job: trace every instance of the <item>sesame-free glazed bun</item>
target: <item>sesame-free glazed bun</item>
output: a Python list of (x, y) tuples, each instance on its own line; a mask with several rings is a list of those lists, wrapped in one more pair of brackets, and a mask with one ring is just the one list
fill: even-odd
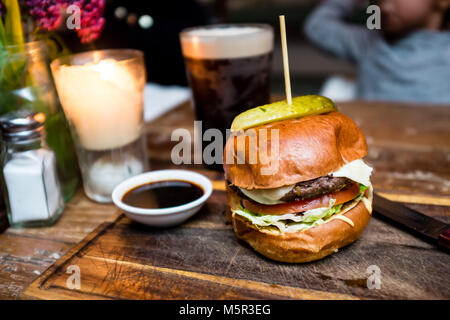
[[(297, 119), (274, 122), (259, 127), (253, 128), (259, 136), (260, 129), (267, 129), (268, 140), (267, 145), (268, 159), (261, 161), (259, 156), (256, 163), (249, 163), (249, 154), (258, 154), (260, 140), (256, 143), (238, 143), (238, 137), (232, 135), (227, 141), (224, 152), (224, 169), (226, 179), (236, 186), (250, 190), (255, 189), (262, 189), (275, 188), (317, 178), (337, 170), (347, 163), (364, 157), (367, 153), (367, 145), (360, 129), (350, 118), (338, 112), (334, 112), (326, 114), (311, 116)], [(271, 146), (270, 129), (278, 129), (279, 139), (279, 149), (278, 154), (270, 154)], [(238, 163), (237, 155), (246, 153), (246, 163)], [(261, 169), (265, 170), (271, 174), (261, 174)]]
[[(231, 219), (236, 236), (249, 244), (254, 250), (271, 259), (278, 261), (292, 263), (300, 263), (314, 261), (325, 257), (335, 252), (340, 248), (350, 244), (357, 240), (360, 236), (368, 223), (371, 215), (361, 200), (355, 207), (345, 213), (344, 216), (352, 220), (355, 226), (348, 225), (348, 223), (338, 219), (334, 219), (318, 226), (300, 232), (288, 233), (282, 233), (263, 228), (259, 229), (244, 218), (237, 214), (231, 215)], [(229, 189), (227, 193), (228, 207), (230, 209), (235, 208), (239, 201), (239, 196)]]

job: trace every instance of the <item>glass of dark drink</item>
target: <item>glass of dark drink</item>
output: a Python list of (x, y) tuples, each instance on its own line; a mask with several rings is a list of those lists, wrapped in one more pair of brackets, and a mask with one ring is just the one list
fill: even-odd
[(273, 45), (273, 29), (270, 25), (262, 24), (223, 24), (190, 28), (181, 31), (180, 38), (188, 79), (191, 89), (197, 120), (201, 120), (203, 131), (212, 128), (220, 129), (225, 140), (226, 129), (230, 128), (232, 121), (236, 115), (250, 108), (269, 103), (270, 99), (270, 80)]

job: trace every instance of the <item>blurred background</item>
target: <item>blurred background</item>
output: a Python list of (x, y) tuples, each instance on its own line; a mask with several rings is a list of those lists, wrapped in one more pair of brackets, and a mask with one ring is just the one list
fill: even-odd
[[(286, 18), (292, 89), (294, 95), (318, 93), (326, 78), (333, 74), (352, 78), (356, 72), (352, 65), (316, 49), (305, 37), (302, 30), (303, 23), (318, 1), (314, 0), (167, 0), (163, 1), (107, 0), (105, 12), (106, 24), (101, 36), (93, 45), (81, 45), (74, 32), (66, 32), (64, 37), (73, 52), (104, 48), (136, 48), (145, 51), (149, 81), (165, 85), (187, 85), (178, 34), (185, 27), (217, 23), (257, 22), (270, 24), (274, 27), (276, 37), (273, 63), (272, 92), (281, 95), (284, 91), (284, 86), (278, 16), (280, 14), (287, 14)], [(362, 10), (354, 13), (350, 20), (356, 23), (365, 21), (367, 14)]]

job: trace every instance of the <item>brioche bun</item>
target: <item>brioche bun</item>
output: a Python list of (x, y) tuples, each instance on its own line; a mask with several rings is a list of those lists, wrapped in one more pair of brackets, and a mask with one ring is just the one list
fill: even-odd
[[(364, 157), (367, 153), (367, 146), (363, 134), (353, 120), (338, 112), (333, 112), (326, 114), (310, 116), (298, 119), (280, 121), (253, 128), (257, 132), (263, 129), (268, 129), (267, 149), (268, 153), (268, 161), (261, 162), (261, 157), (257, 157), (256, 163), (250, 163), (248, 154), (257, 154), (261, 150), (259, 138), (256, 144), (244, 143), (238, 143), (238, 136), (231, 136), (227, 141), (224, 152), (224, 169), (226, 179), (238, 187), (250, 190), (275, 188), (317, 178), (337, 170), (347, 163)], [(271, 142), (270, 129), (279, 129), (279, 148), (277, 154), (270, 154)], [(246, 163), (239, 164), (236, 157), (238, 153), (246, 155)], [(261, 174), (263, 168), (269, 171), (270, 167), (276, 169), (269, 174)]]

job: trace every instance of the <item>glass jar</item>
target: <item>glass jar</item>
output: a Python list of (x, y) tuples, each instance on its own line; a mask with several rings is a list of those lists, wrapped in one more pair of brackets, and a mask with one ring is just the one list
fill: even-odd
[(19, 110), (7, 114), (0, 118), (0, 128), (2, 135), (2, 181), (9, 223), (13, 227), (47, 226), (57, 221), (64, 209), (64, 202), (56, 166), (56, 157), (53, 151), (45, 145), (45, 114), (26, 110)]
[(56, 154), (58, 174), (65, 200), (69, 200), (75, 192), (79, 181), (79, 176), (74, 147), (66, 120), (62, 111), (50, 73), (47, 54), (47, 44), (43, 41), (35, 41), (17, 45), (9, 45), (0, 48), (0, 115), (17, 110), (31, 110), (44, 113), (46, 117), (45, 125), (46, 133), (46, 143)]
[(115, 186), (130, 177), (146, 171), (148, 167), (145, 138), (143, 112), (143, 97), (146, 78), (143, 55), (142, 51), (126, 49), (114, 49), (92, 51), (71, 55), (54, 60), (51, 64), (52, 72), (64, 112), (70, 125), (76, 148), (83, 179), (84, 191), (89, 198), (97, 202), (108, 203), (112, 202), (111, 194)]

